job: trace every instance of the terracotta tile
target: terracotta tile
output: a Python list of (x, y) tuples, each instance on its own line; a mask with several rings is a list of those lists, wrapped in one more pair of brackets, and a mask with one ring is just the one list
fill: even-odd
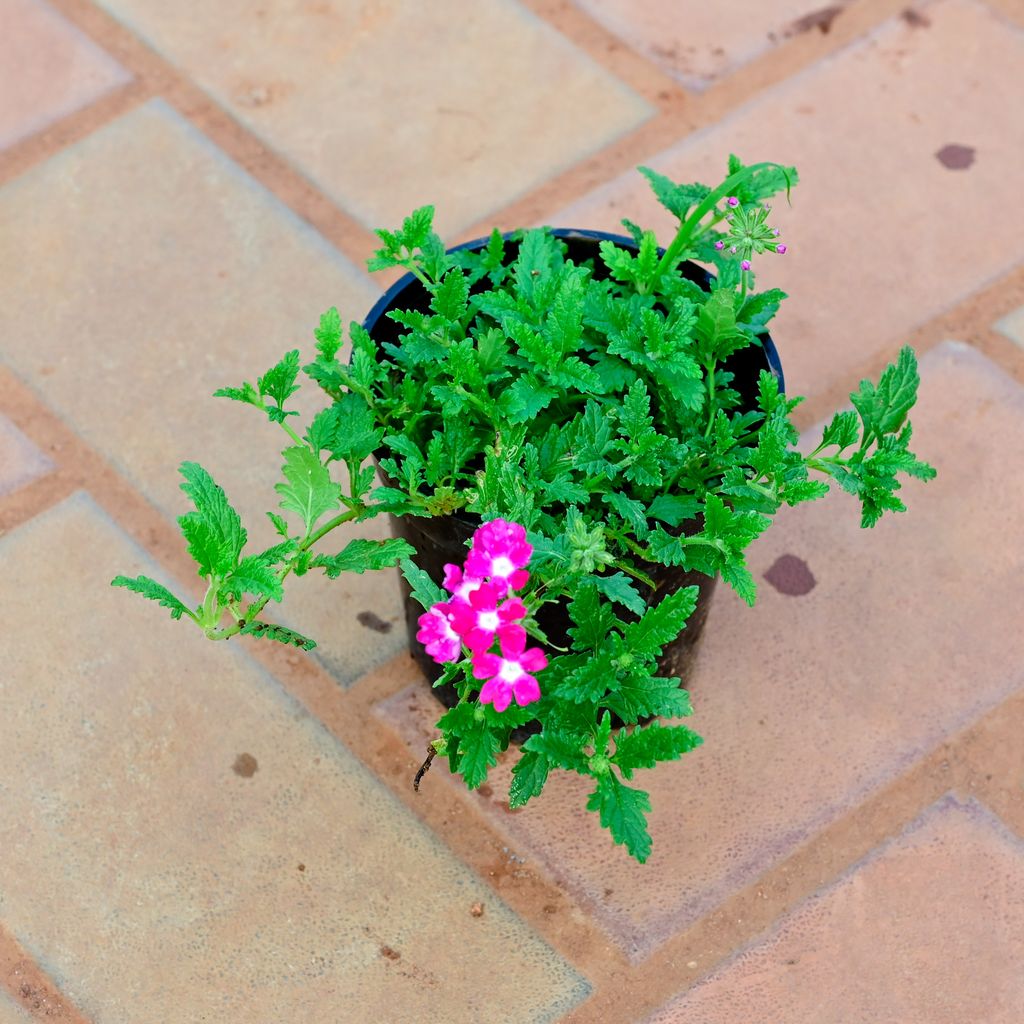
[[(758, 605), (751, 610), (723, 586), (716, 593), (690, 688), (697, 713), (689, 721), (706, 743), (680, 761), (636, 778), (652, 794), (653, 855), (641, 868), (612, 843), (584, 807), (588, 786), (578, 778), (552, 780), (541, 798), (515, 813), (503, 808), (508, 772), (495, 772), (483, 805), (522, 855), (540, 860), (635, 958), (641, 956), (712, 909), (952, 734), (1019, 687), (1024, 651), (1016, 596), (1024, 563), (1024, 545), (1010, 527), (1024, 497), (1024, 481), (1006, 470), (1020, 460), (1017, 440), (1024, 432), (1024, 390), (977, 352), (957, 343), (945, 343), (922, 360), (922, 400), (914, 416), (916, 449), (939, 468), (938, 480), (904, 488), (910, 512), (862, 532), (858, 507), (843, 493), (785, 513), (748, 555), (759, 586)], [(410, 701), (399, 698), (379, 710), (417, 749), (429, 729), (432, 696)], [(802, 597), (780, 593), (763, 578), (786, 555), (803, 560), (816, 582)]]
[(0, 34), (0, 150), (97, 99), (112, 88), (127, 81), (131, 76), (109, 56), (41, 0), (4, 0), (3, 30)]
[(1024, 348), (1024, 306), (997, 322), (995, 327), (1018, 345)]
[[(64, 417), (172, 519), (187, 509), (176, 467), (189, 458), (204, 463), (240, 510), (255, 544), (274, 542), (265, 511), (276, 508), (281, 449), (289, 443), (284, 433), (246, 406), (211, 396), (218, 387), (255, 379), (293, 346), (313, 355), (312, 331), (322, 311), (336, 304), (347, 318), (361, 318), (376, 295), (366, 277), (171, 110), (158, 101), (134, 111), (0, 190), (0, 278), (5, 283), (4, 326), (0, 354)], [(298, 581), (288, 596), (286, 621), (321, 642), (320, 656), (339, 679), (347, 682), (394, 654), (405, 642), (400, 627), (384, 635), (359, 623), (357, 615), (368, 610), (389, 625), (401, 614), (394, 572), (329, 581), (309, 575)], [(370, 523), (336, 536), (339, 548), (351, 535), (386, 535), (385, 523)], [(319, 391), (310, 383), (298, 400), (304, 412), (320, 407)]]
[(946, 797), (927, 811), (899, 837), (857, 865), (844, 878), (807, 901), (762, 939), (651, 1019), (649, 1024), (747, 1024), (752, 1021), (785, 1020), (786, 1024), (820, 1024), (824, 1021), (865, 1021), (907, 1024), (959, 1024), (963, 1021), (1010, 1024), (1020, 1021), (1024, 990), (1024, 844), (981, 805)]
[(455, 233), (640, 123), (652, 113), (648, 104), (520, 5), (503, 0), (468, 5), (457, 0), (384, 0), (363, 4), (335, 0), (299, 5), (272, 0), (255, 9), (245, 0), (167, 4), (159, 0), (103, 0), (103, 5), (190, 74), (245, 125), (286, 156), (332, 198), (370, 226), (393, 227), (417, 205), (436, 203), (442, 229)]
[[(164, 1024), (173, 1005), (175, 1021), (405, 1021), (553, 1020), (586, 994), (587, 984), (466, 869), (347, 751), (238, 648), (204, 643), (194, 632), (158, 630), (142, 602), (106, 584), (115, 569), (159, 575), (152, 564), (84, 495), (77, 495), (0, 541), (5, 592), (24, 597), (5, 604), (6, 630), (22, 640), (7, 650), (0, 690), (0, 778), (5, 779), (0, 815), (4, 854), (0, 899), (4, 924), (46, 967), (88, 1018), (115, 1024)], [(469, 912), (478, 900), (486, 906), (480, 918)]]
[[(719, 123), (644, 161), (677, 180), (720, 181), (730, 151), (749, 162), (773, 160), (795, 165), (802, 176), (788, 209), (784, 199), (776, 202), (773, 218), (790, 250), (784, 258), (763, 256), (755, 265), (759, 287), (782, 287), (790, 296), (773, 328), (792, 394), (815, 394), (834, 386), (855, 388), (858, 367), (884, 349), (893, 348), (905, 334), (1019, 263), (1024, 253), (1024, 210), (1005, 171), (1024, 149), (1024, 120), (1012, 105), (992, 102), (1024, 67), (1024, 32), (973, 0), (950, 0), (928, 5), (929, 28), (913, 27), (900, 17), (885, 24), (872, 35), (756, 97)], [(666, 241), (675, 225), (651, 197), (645, 179), (632, 171), (549, 218), (551, 223), (615, 229), (623, 216), (656, 228)], [(949, 169), (936, 155), (951, 143), (973, 149), (973, 162), (965, 169)]]
[(696, 0), (650, 0), (642, 5), (625, 0), (575, 0), (576, 4), (634, 48), (692, 90), (701, 91), (786, 38), (806, 32), (828, 32), (848, 0), (811, 9), (807, 0), (763, 0), (755, 5), (742, 0), (720, 0), (712, 5)]
[(14, 491), (35, 479), (53, 470), (53, 464), (12, 422), (0, 414), (0, 495)]

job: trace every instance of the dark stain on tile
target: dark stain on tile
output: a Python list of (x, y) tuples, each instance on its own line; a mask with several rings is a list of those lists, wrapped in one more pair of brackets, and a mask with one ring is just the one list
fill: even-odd
[(795, 20), (785, 29), (784, 34), (787, 38), (817, 29), (823, 34), (828, 34), (835, 20), (844, 9), (845, 4), (833, 4), (813, 11)]
[(242, 753), (237, 756), (232, 767), (233, 771), (239, 776), (243, 778), (252, 778), (258, 769), (258, 763), (255, 757), (248, 753)]
[(401, 953), (387, 945), (381, 945), (379, 951), (380, 956), (391, 961), (396, 961), (401, 959)]
[(765, 574), (765, 579), (780, 593), (790, 596), (801, 596), (810, 592), (816, 585), (816, 581), (807, 564), (803, 559), (791, 554), (781, 555)]
[(374, 612), (370, 610), (359, 611), (356, 617), (358, 622), (365, 627), (382, 634), (390, 632), (392, 628), (392, 623), (380, 617)]
[(930, 27), (931, 21), (926, 15), (912, 7), (908, 7), (901, 12), (900, 16), (907, 25), (914, 28), (925, 28)]
[(944, 146), (935, 153), (936, 157), (943, 166), (952, 170), (966, 170), (974, 163), (976, 151), (973, 147), (952, 143)]

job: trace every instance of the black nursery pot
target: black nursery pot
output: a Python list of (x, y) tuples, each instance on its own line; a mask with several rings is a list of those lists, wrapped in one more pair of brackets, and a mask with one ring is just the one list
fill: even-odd
[[(716, 579), (676, 567), (653, 565), (647, 570), (656, 587), (633, 581), (648, 605), (655, 605), (665, 596), (691, 584), (700, 588), (696, 607), (681, 635), (665, 647), (659, 663), (659, 675), (684, 679), (688, 675), (709, 610)], [(467, 513), (459, 513), (442, 518), (390, 517), (393, 536), (404, 538), (416, 550), (415, 562), (440, 586), (446, 563), (463, 564), (468, 548), (468, 541), (481, 523), (480, 517)], [(392, 309), (428, 309), (429, 295), (413, 275), (404, 275), (379, 299), (362, 324), (375, 341), (397, 343), (403, 328), (385, 315)], [(724, 365), (734, 376), (733, 385), (746, 405), (756, 405), (760, 370), (767, 369), (779, 380), (780, 390), (784, 390), (784, 377), (778, 353), (768, 333), (761, 335), (762, 347), (750, 346), (734, 354)], [(599, 254), (599, 243), (605, 239), (635, 251), (637, 247), (630, 237), (577, 229), (554, 229), (552, 233), (568, 246), (567, 257), (577, 264), (592, 258), (596, 277), (606, 276)], [(404, 577), (400, 576), (411, 651), (429, 681), (435, 681), (441, 675), (441, 666), (431, 659), (415, 636), (423, 610), (413, 598)], [(553, 602), (542, 607), (537, 615), (538, 624), (555, 645), (568, 647), (570, 620), (565, 602)], [(688, 261), (680, 266), (681, 274), (708, 290), (712, 277), (703, 267)], [(453, 685), (436, 688), (434, 692), (450, 708), (459, 698)], [(451, 251), (484, 248), (489, 239), (483, 238), (454, 247)], [(684, 535), (699, 533), (703, 524), (697, 520), (684, 523)], [(514, 233), (504, 235), (508, 242)]]

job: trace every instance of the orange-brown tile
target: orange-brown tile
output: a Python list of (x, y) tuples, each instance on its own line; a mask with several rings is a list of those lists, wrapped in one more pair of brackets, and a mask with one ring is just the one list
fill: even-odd
[(788, 1024), (821, 1024), (834, 1021), (898, 1022), (902, 1024), (959, 1024), (964, 1021), (1017, 1024), (1024, 1000), (1024, 843), (979, 803), (947, 797), (928, 810), (900, 836), (856, 865), (844, 878), (808, 900), (768, 934), (649, 1020), (649, 1024), (748, 1024), (755, 1021), (784, 1021)]
[[(897, 17), (866, 38), (749, 101), (730, 116), (644, 162), (677, 180), (719, 182), (730, 151), (748, 162), (772, 160), (795, 165), (802, 177), (788, 209), (784, 197), (776, 200), (773, 218), (790, 250), (783, 257), (763, 255), (754, 265), (760, 287), (781, 287), (790, 295), (773, 327), (791, 394), (816, 394), (837, 386), (855, 388), (858, 368), (918, 326), (1018, 264), (1024, 254), (1024, 211), (1006, 168), (1015, 166), (1024, 150), (1024, 120), (1015, 106), (997, 100), (1024, 69), (1024, 32), (974, 0), (945, 0), (927, 6), (928, 27), (919, 27)], [(546, 219), (552, 223), (616, 229), (622, 216), (657, 228), (665, 241), (675, 226), (653, 199), (643, 178), (632, 171)]]
[(443, 847), (333, 736), (236, 647), (210, 644), (159, 609), (157, 620), (137, 596), (107, 585), (114, 570), (164, 576), (85, 495), (77, 495), (0, 540), (4, 599), (7, 642), (0, 684), (0, 831), (3, 853), (0, 916), (21, 945), (35, 954), (87, 1018), (112, 1024), (188, 1024), (216, 1020), (332, 1022), (343, 1021), (552, 1021), (583, 997), (588, 984)]
[(56, 13), (44, 0), (4, 0), (0, 38), (0, 150), (95, 100), (114, 87), (128, 81), (129, 74), (90, 40)]
[[(938, 480), (904, 488), (910, 511), (862, 532), (857, 504), (841, 493), (786, 513), (748, 554), (759, 587), (758, 604), (751, 610), (722, 585), (716, 594), (694, 674), (688, 682), (697, 712), (689, 723), (706, 738), (702, 748), (635, 781), (652, 792), (654, 853), (641, 867), (616, 848), (584, 807), (590, 786), (575, 777), (551, 780), (541, 798), (515, 813), (502, 806), (508, 770), (495, 772), (483, 804), (522, 856), (539, 859), (635, 958), (642, 956), (750, 882), (935, 746), (1020, 686), (1024, 638), (1016, 627), (1024, 547), (1016, 511), (1024, 500), (1024, 481), (1006, 468), (1019, 462), (1018, 439), (1024, 432), (1024, 391), (985, 358), (962, 345), (947, 342), (923, 359), (922, 400), (914, 418), (918, 452), (938, 466)], [(429, 730), (430, 705), (400, 694), (379, 711), (418, 749)], [(792, 588), (780, 583), (777, 563), (783, 557), (802, 561), (815, 585)]]

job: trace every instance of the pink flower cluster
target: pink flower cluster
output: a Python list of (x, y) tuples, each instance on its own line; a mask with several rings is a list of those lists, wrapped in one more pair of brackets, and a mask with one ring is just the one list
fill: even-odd
[[(527, 634), (520, 622), (528, 614), (524, 604), (513, 592), (523, 587), (530, 577), (526, 569), (533, 551), (522, 525), (497, 518), (479, 527), (473, 537), (471, 549), (462, 568), (452, 564), (445, 565), (444, 588), (452, 595), (449, 600), (436, 603), (420, 617), (417, 638), (429, 654), (438, 663), (453, 663), (462, 657), (464, 645), (470, 652), (474, 677), (485, 680), (480, 693), (481, 703), (492, 703), (496, 711), (503, 712), (514, 698), (521, 707), (539, 699), (542, 694), (534, 674), (547, 666), (547, 659), (541, 648), (526, 648)], [(490, 650), (497, 640), (500, 654)]]

